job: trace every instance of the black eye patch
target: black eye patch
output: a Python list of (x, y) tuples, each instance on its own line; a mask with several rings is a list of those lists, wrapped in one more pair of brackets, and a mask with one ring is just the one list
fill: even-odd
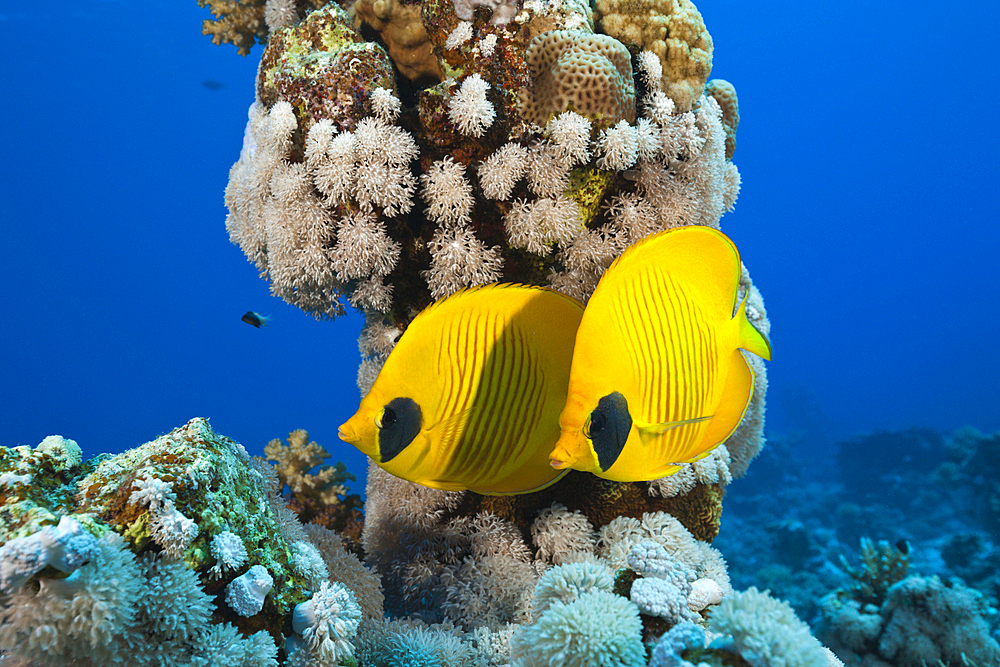
[(386, 405), (378, 422), (378, 435), (379, 451), (382, 463), (387, 463), (404, 450), (414, 439), (421, 429), (421, 412), (419, 406), (412, 398), (399, 397), (392, 400)]
[(591, 441), (598, 458), (599, 466), (602, 471), (606, 471), (616, 462), (624, 447), (632, 426), (632, 421), (625, 396), (618, 392), (613, 392), (599, 400), (597, 408), (591, 413), (589, 423), (587, 427), (587, 436)]

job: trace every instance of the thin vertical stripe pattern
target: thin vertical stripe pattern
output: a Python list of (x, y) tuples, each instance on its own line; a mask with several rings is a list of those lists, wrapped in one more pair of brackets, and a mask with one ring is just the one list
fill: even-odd
[[(668, 273), (645, 269), (621, 286), (614, 301), (614, 311), (639, 389), (639, 403), (632, 410), (634, 418), (647, 423), (662, 424), (707, 416), (708, 399), (714, 395), (718, 368), (718, 343), (713, 327), (698, 325), (705, 320), (695, 302)], [(659, 437), (649, 455), (658, 459), (683, 460), (697, 453), (691, 449), (698, 442), (702, 424), (693, 424), (667, 430)]]

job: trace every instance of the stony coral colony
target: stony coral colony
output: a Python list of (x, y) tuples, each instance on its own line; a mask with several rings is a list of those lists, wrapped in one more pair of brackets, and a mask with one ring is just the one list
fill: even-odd
[[(300, 18), (297, 3), (269, 0), (263, 7), (270, 26), (239, 161), (233, 166), (226, 192), (227, 229), (280, 298), (320, 318), (337, 317), (348, 303), (364, 311), (370, 328), (402, 328), (426, 305), (463, 287), (501, 281), (548, 285), (585, 301), (604, 270), (624, 248), (653, 231), (690, 224), (719, 226), (719, 219), (735, 203), (741, 178), (731, 160), (738, 120), (735, 91), (722, 81), (707, 86), (713, 44), (697, 9), (687, 0), (598, 1), (595, 10), (584, 0), (510, 2), (487, 0), (404, 3), (393, 0), (358, 0), (344, 8), (333, 2)], [(228, 42), (240, 43), (235, 26)]]

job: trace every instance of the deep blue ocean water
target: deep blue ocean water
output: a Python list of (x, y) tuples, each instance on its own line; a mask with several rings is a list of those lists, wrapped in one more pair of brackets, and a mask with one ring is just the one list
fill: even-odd
[[(337, 439), (337, 427), (356, 410), (359, 314), (321, 323), (268, 295), (268, 287), (225, 232), (223, 194), (229, 168), (239, 155), (260, 47), (245, 58), (199, 34), (208, 12), (191, 0), (56, 2), (29, 5), (6, 3), (0, 8), (0, 61), (3, 65), (0, 154), (0, 445), (36, 444), (50, 433), (76, 439), (87, 455), (126, 450), (199, 416), (258, 455), (267, 441), (301, 427), (362, 477), (365, 457)], [(735, 160), (744, 183), (735, 211), (721, 219), (764, 295), (773, 327), (768, 420), (771, 432), (807, 430), (804, 457), (824, 455), (838, 438), (872, 430), (924, 426), (947, 431), (968, 423), (984, 431), (1000, 430), (1000, 280), (996, 269), (1000, 238), (997, 209), (1000, 87), (996, 82), (1000, 5), (984, 2), (900, 2), (819, 4), (795, 2), (738, 3), (703, 0), (698, 4), (715, 42), (713, 76), (731, 80), (739, 91), (741, 119)], [(247, 309), (275, 315), (271, 326), (258, 331), (239, 320)]]

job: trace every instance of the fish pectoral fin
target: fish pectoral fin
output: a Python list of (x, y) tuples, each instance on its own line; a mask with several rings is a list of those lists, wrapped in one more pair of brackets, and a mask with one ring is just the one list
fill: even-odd
[(475, 408), (474, 404), (453, 414), (452, 414), (427, 427), (427, 431), (433, 431), (443, 437), (447, 436), (456, 437), (460, 435)]
[(711, 420), (714, 415), (708, 415), (689, 419), (669, 422), (655, 423), (635, 423), (640, 439), (644, 443), (654, 440), (668, 431), (685, 426)]
[(637, 422), (635, 423), (638, 430), (642, 433), (649, 435), (660, 435), (672, 429), (691, 424), (698, 423), (712, 419), (715, 415), (708, 415), (689, 419), (670, 422), (642, 424)]

